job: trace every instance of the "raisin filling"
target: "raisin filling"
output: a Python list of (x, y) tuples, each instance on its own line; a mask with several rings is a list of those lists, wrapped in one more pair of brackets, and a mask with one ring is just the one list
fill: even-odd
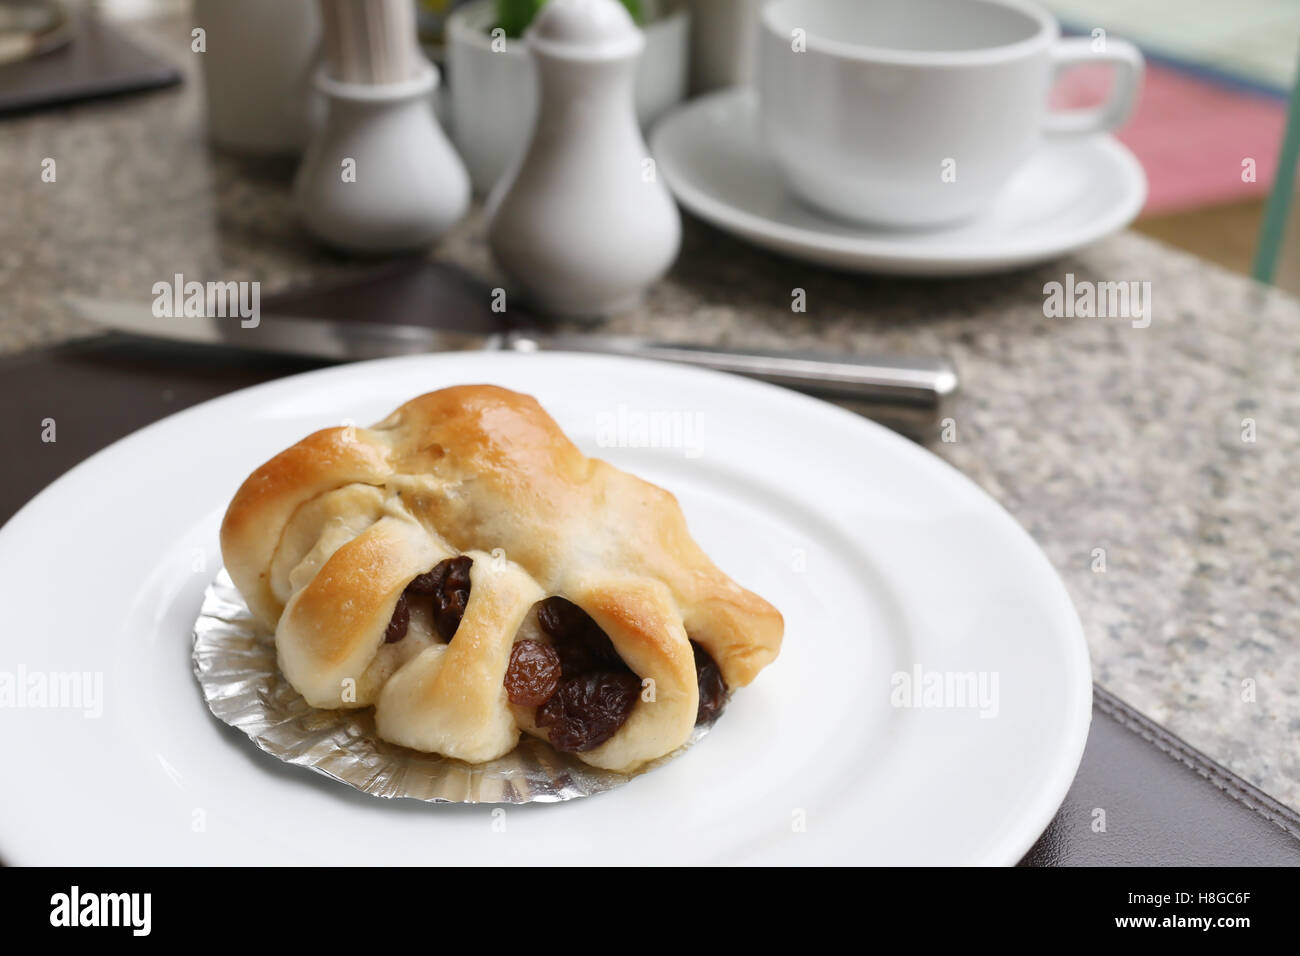
[[(641, 681), (619, 656), (608, 636), (584, 610), (561, 597), (550, 597), (538, 606), (538, 624), (553, 643), (549, 646), (533, 639), (514, 644), (503, 683), (512, 704), (536, 708), (537, 726), (548, 729), (551, 745), (561, 752), (584, 752), (595, 748), (613, 737), (627, 720), (641, 692)], [(471, 559), (463, 555), (440, 562), (435, 568), (413, 579), (399, 599), (384, 636), (386, 644), (402, 640), (409, 629), (409, 595), (433, 595), (433, 621), (442, 640), (450, 642), (461, 622), (469, 596)], [(691, 640), (698, 686), (697, 725), (714, 721), (726, 707), (728, 688), (715, 661), (701, 645)]]
[[(560, 597), (550, 597), (538, 606), (538, 624), (552, 642), (551, 657), (546, 660), (547, 678), (556, 682), (553, 691), (539, 703), (535, 719), (538, 726), (548, 729), (548, 738), (555, 749), (562, 752), (583, 752), (593, 749), (613, 737), (627, 720), (640, 694), (641, 681), (621, 659), (609, 638), (590, 616), (576, 605)], [(520, 665), (537, 659), (534, 651), (520, 651)], [(513, 674), (507, 670), (508, 693)], [(538, 642), (519, 642), (519, 646)], [(512, 652), (512, 670), (516, 653)]]
[(513, 645), (504, 683), (508, 698), (514, 704), (527, 707), (540, 707), (554, 695), (559, 686), (561, 674), (561, 664), (559, 656), (553, 648), (539, 641), (523, 640)]
[(626, 721), (636, 703), (641, 691), (641, 680), (631, 671), (593, 672), (563, 679), (555, 693), (536, 713), (537, 726), (549, 728), (549, 740), (555, 749), (562, 752), (583, 752), (593, 749), (613, 737)]
[[(549, 730), (548, 737), (554, 749), (564, 752), (582, 752), (593, 749), (614, 736), (629, 717), (641, 692), (641, 681), (620, 658), (608, 636), (584, 610), (562, 598), (552, 596), (538, 606), (538, 624), (552, 642), (551, 646), (527, 639), (514, 645), (504, 681), (509, 700), (516, 705), (537, 707), (536, 725)], [(710, 723), (721, 714), (727, 702), (728, 688), (715, 661), (701, 645), (691, 640), (699, 695), (696, 725)]]
[(385, 643), (394, 643), (404, 638), (409, 627), (409, 596), (432, 596), (432, 620), (440, 639), (449, 643), (455, 635), (465, 611), (471, 590), (470, 572), (473, 562), (468, 556), (462, 555), (441, 562), (429, 571), (414, 578), (407, 587), (399, 599), (385, 633)]
[(404, 592), (399, 598), (385, 632), (384, 643), (395, 643), (401, 640), (406, 636), (409, 626), (409, 607), (406, 594)]
[(461, 555), (441, 562), (430, 571), (415, 578), (408, 587), (408, 593), (433, 596), (433, 621), (438, 634), (444, 642), (450, 642), (456, 633), (465, 612), (471, 589), (470, 572), (473, 560), (467, 556)]
[(561, 597), (551, 597), (541, 602), (538, 608), (538, 622), (542, 630), (550, 637), (559, 656), (564, 678), (575, 677), (593, 671), (611, 671), (630, 670), (616, 651), (610, 639), (589, 615), (575, 604)]
[(727, 703), (727, 686), (715, 661), (700, 644), (691, 641), (695, 662), (699, 695), (699, 704), (696, 721), (698, 725), (712, 722), (721, 714)]

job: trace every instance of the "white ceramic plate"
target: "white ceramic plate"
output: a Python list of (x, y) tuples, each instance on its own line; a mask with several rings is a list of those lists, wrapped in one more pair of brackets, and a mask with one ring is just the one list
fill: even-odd
[[(118, 442), (55, 482), (0, 530), (0, 575), (5, 597), (0, 668), (11, 673), (100, 672), (105, 676), (102, 716), (37, 708), (0, 710), (7, 779), (0, 789), (0, 857), (17, 864), (204, 863), (461, 864), (770, 862), (1013, 864), (1049, 822), (1077, 769), (1090, 720), (1090, 667), (1080, 625), (1059, 579), (1027, 534), (981, 490), (934, 456), (875, 424), (799, 394), (729, 376), (633, 360), (556, 354), (479, 354), (413, 357), (323, 370), (252, 388), (185, 411)], [(314, 429), (350, 420), (367, 424), (422, 391), (469, 381), (497, 383), (535, 394), (579, 445), (676, 492), (698, 540), (725, 570), (785, 612), (787, 641), (778, 661), (738, 694), (710, 736), (682, 757), (609, 793), (564, 804), (509, 808), (442, 806), (375, 799), (265, 755), (209, 714), (190, 671), (190, 635), (203, 590), (218, 569), (217, 530), (227, 501), (251, 468)], [(893, 707), (892, 674), (922, 671), (997, 674), (997, 712)], [(646, 447), (637, 414), (683, 425), (674, 447)]]
[(1137, 216), (1146, 199), (1146, 178), (1138, 162), (1124, 146), (1109, 136), (1046, 142), (1007, 187), (990, 213), (958, 227), (925, 231), (875, 229), (830, 218), (800, 203), (785, 188), (781, 175), (759, 140), (756, 97), (750, 89), (734, 88), (703, 97), (678, 108), (657, 125), (651, 140), (657, 168), (683, 207), (720, 228), (775, 252), (825, 265), (862, 272), (941, 277), (1005, 271), (1058, 257), (1124, 228)]

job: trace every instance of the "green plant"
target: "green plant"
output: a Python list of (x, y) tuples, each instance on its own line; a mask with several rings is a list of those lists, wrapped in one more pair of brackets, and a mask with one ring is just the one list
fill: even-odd
[[(496, 0), (497, 18), (497, 25), (505, 30), (506, 35), (513, 38), (520, 37), (547, 0)], [(643, 8), (641, 0), (620, 0), (638, 24), (644, 22)]]

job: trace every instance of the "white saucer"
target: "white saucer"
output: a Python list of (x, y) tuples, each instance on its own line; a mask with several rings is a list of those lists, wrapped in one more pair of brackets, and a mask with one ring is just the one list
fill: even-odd
[(1144, 206), (1147, 190), (1144, 171), (1128, 149), (1109, 136), (1046, 143), (1006, 188), (994, 210), (974, 221), (936, 231), (891, 231), (837, 221), (804, 206), (788, 192), (777, 168), (760, 142), (755, 92), (737, 87), (697, 99), (677, 109), (658, 124), (652, 137), (652, 151), (665, 181), (684, 208), (720, 228), (776, 252), (830, 266), (865, 272), (939, 277), (1006, 271), (1057, 257), (1126, 227)]

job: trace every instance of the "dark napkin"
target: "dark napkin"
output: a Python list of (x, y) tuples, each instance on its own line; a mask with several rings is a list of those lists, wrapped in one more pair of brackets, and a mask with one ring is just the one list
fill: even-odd
[(181, 73), (122, 36), (121, 32), (95, 15), (72, 13), (76, 20), (71, 41), (60, 48), (32, 58), (0, 65), (0, 114), (29, 110), (77, 101), (169, 86), (181, 82)]

